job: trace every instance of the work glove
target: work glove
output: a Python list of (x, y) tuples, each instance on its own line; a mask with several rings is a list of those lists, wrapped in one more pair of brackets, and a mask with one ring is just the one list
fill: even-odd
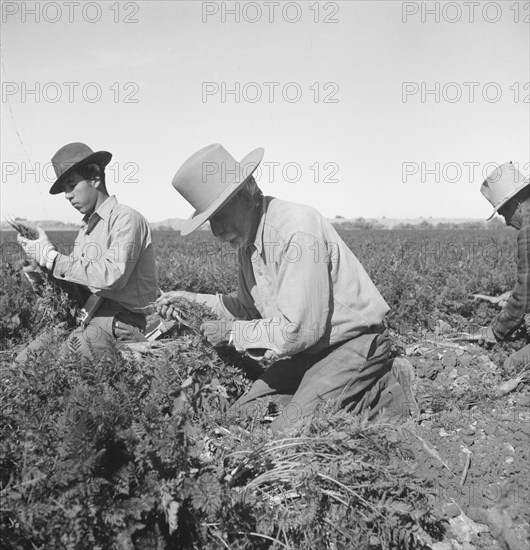
[(511, 291), (507, 291), (497, 298), (499, 298), (498, 305), (497, 303), (498, 307), (502, 309), (507, 303), (512, 293)]
[(499, 342), (498, 341), (491, 327), (491, 326), (482, 329), (478, 342), (480, 346), (484, 347), (485, 349), (489, 349)]
[(58, 254), (57, 250), (44, 231), (40, 226), (37, 229), (39, 235), (38, 239), (33, 240), (23, 237), (19, 234), (17, 237), (17, 241), (23, 249), (28, 260), (37, 262), (40, 266), (49, 270), (53, 269), (53, 263)]

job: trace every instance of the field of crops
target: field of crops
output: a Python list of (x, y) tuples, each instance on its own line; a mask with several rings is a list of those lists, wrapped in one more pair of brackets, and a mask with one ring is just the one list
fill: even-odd
[[(475, 345), (455, 345), (444, 340), (443, 333), (475, 330), (489, 322), (497, 311), (492, 304), (471, 299), (470, 293), (497, 295), (512, 288), (515, 280), (515, 231), (506, 230), (485, 231), (377, 230), (341, 232), (376, 284), (392, 310), (386, 320), (392, 336), (393, 354), (411, 361), (416, 371), (415, 389), (422, 415), (413, 427), (373, 426), (334, 409), (333, 404), (319, 411), (289, 439), (272, 442), (265, 423), (258, 418), (244, 422), (228, 407), (249, 385), (254, 365), (228, 350), (215, 350), (184, 326), (157, 354), (140, 358), (119, 353), (95, 363), (74, 356), (57, 361), (58, 344), (51, 334), (48, 349), (24, 370), (11, 366), (16, 349), (39, 333), (69, 319), (63, 303), (49, 296), (37, 298), (19, 272), (20, 251), (11, 232), (1, 234), (0, 303), (1, 372), (0, 463), (1, 488), (0, 547), (11, 549), (64, 549), (313, 548), (451, 548), (451, 541), (472, 548), (520, 550), (528, 545), (530, 483), (528, 478), (529, 406), (527, 373), (515, 390), (503, 396), (496, 390), (514, 374), (503, 370), (504, 359), (528, 339), (524, 328), (489, 353)], [(224, 293), (236, 289), (236, 257), (232, 250), (213, 241), (208, 231), (183, 239), (175, 232), (154, 232), (160, 288)], [(50, 233), (51, 239), (65, 252), (71, 249), (75, 233)]]
[[(346, 231), (341, 235), (363, 264), (390, 306), (389, 326), (400, 333), (414, 332), (433, 327), (438, 319), (448, 320), (455, 328), (464, 329), (466, 325), (485, 324), (489, 317), (483, 318), (484, 307), (469, 297), (470, 293), (499, 294), (512, 287), (515, 280), (515, 232), (511, 230), (484, 231), (436, 230), (419, 231), (404, 230), (400, 231), (375, 230), (371, 231)], [(156, 232), (154, 238), (157, 250), (159, 281), (161, 290), (182, 289), (200, 292), (230, 292), (236, 288), (236, 255), (228, 246), (215, 242), (207, 231), (181, 240), (178, 232)], [(22, 253), (16, 242), (14, 232), (3, 232), (0, 243), (2, 250), (2, 282), (3, 286), (1, 332), (4, 350), (8, 343), (17, 342), (30, 330), (42, 328), (32, 308), (35, 299), (29, 288), (15, 272)], [(50, 232), (50, 236), (65, 254), (72, 249), (75, 232)], [(22, 322), (15, 327), (11, 318), (14, 314), (32, 319), (32, 323)]]

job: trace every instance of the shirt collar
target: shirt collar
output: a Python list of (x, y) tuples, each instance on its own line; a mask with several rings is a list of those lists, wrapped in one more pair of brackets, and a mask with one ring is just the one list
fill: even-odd
[(91, 231), (91, 230), (96, 224), (99, 219), (108, 220), (112, 211), (117, 203), (116, 195), (112, 195), (105, 200), (92, 214), (88, 215), (88, 214), (83, 217), (83, 227), (88, 227), (87, 231)]
[(260, 216), (261, 216), (254, 239), (254, 241), (252, 244), (257, 251), (260, 256), (263, 249), (263, 236), (268, 204), (270, 201), (270, 197), (263, 197)]

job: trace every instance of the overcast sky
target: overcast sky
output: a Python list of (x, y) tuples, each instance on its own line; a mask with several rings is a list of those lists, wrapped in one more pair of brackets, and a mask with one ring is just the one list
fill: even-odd
[(61, 197), (47, 194), (54, 179), (50, 159), (60, 147), (78, 140), (97, 150), (108, 150), (114, 155), (107, 175), (109, 191), (153, 221), (188, 217), (193, 210), (171, 187), (171, 178), (183, 162), (199, 148), (218, 141), (239, 160), (257, 146), (266, 150), (258, 181), (266, 194), (312, 205), (329, 217), (487, 217), (492, 209), (478, 191), (483, 178), (496, 164), (512, 160), (526, 177), (529, 172), (530, 16), (528, 2), (448, 2), (351, 1), (343, 2), (156, 2), (2, 2), (1, 213), (29, 218), (79, 221), (79, 214)]

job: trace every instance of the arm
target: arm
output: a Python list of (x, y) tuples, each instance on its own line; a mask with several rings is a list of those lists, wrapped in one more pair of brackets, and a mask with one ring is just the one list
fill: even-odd
[(80, 256), (58, 254), (53, 266), (53, 275), (58, 279), (85, 285), (98, 290), (106, 290), (121, 289), (126, 285), (142, 251), (148, 246), (148, 229), (147, 222), (136, 213), (129, 211), (123, 211), (118, 214), (113, 221), (109, 237), (110, 246), (106, 248), (103, 243), (95, 243), (86, 249), (86, 256)]
[(240, 295), (241, 291), (235, 291), (227, 295), (217, 294), (197, 294), (196, 300), (201, 303), (209, 307), (215, 314), (221, 318), (230, 320), (243, 319), (250, 319), (259, 317), (259, 313), (252, 304), (246, 303)]
[(530, 226), (526, 226), (520, 230), (517, 238), (518, 252), (517, 279), (516, 284), (504, 307), (492, 322), (491, 327), (497, 339), (501, 340), (505, 338), (518, 327), (524, 316), (529, 310), (530, 261)]
[[(232, 321), (238, 318), (252, 318), (251, 314), (253, 313), (251, 305), (245, 305), (239, 297), (238, 290), (228, 295), (214, 294), (195, 293), (187, 291), (176, 290), (174, 291), (165, 292), (156, 300), (155, 307), (159, 314), (166, 318), (172, 319), (173, 314), (172, 309), (172, 304), (183, 298), (193, 302), (198, 302), (208, 307), (219, 317), (225, 320)], [(259, 313), (256, 309), (254, 317), (259, 317)]]

